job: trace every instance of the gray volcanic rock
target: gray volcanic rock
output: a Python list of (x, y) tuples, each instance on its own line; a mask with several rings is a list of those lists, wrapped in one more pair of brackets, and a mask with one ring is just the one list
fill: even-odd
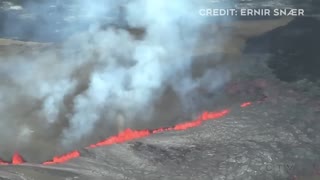
[(250, 38), (247, 42), (245, 50), (247, 52), (253, 52), (268, 53), (273, 55), (268, 64), (273, 70), (276, 75), (282, 80), (290, 82), (305, 79), (312, 81), (320, 81), (320, 73), (319, 69), (320, 65), (318, 49), (318, 45), (320, 41), (320, 36), (318, 33), (320, 30), (320, 22), (317, 18), (311, 17), (298, 17), (289, 23), (287, 26), (283, 26), (275, 29), (260, 36)]
[[(16, 166), (0, 166), (0, 179), (12, 180), (60, 180), (119, 179), (154, 180), (159, 179), (182, 180), (187, 179), (202, 180), (256, 180), (319, 179), (320, 159), (320, 127), (319, 123), (320, 107), (320, 92), (315, 83), (298, 81), (294, 83), (280, 81), (275, 73), (267, 66), (273, 56), (281, 47), (275, 45), (279, 38), (286, 37), (278, 32), (284, 32), (299, 20), (299, 18), (284, 27), (267, 33), (263, 35), (258, 34), (255, 40), (251, 39), (248, 43), (255, 41), (254, 45), (264, 42), (260, 39), (269, 39), (270, 35), (275, 36), (273, 44), (269, 44), (271, 49), (275, 47), (274, 51), (258, 51), (254, 49), (240, 55), (242, 47), (234, 47), (237, 56), (225, 58), (222, 54), (220, 63), (237, 70), (232, 79), (226, 86), (223, 93), (215, 100), (211, 110), (230, 108), (231, 113), (226, 116), (215, 121), (204, 122), (201, 126), (183, 131), (173, 131), (160, 133), (144, 138), (120, 144), (92, 149), (80, 149), (81, 157), (59, 165), (46, 166), (28, 163)], [(247, 100), (252, 100), (254, 105), (241, 109), (240, 104)], [(243, 5), (262, 6), (249, 1), (243, 1)], [(210, 60), (216, 58), (216, 54), (210, 54), (204, 58)], [(246, 40), (241, 38), (250, 36), (239, 33), (241, 43)], [(262, 26), (258, 20), (251, 30), (256, 26)], [(230, 39), (230, 44), (237, 44), (234, 39)], [(285, 7), (289, 1), (281, 1)], [(208, 52), (212, 47), (207, 44)], [(259, 1), (263, 4), (268, 5), (265, 1)], [(269, 50), (265, 45), (262, 50)], [(210, 67), (216, 65), (211, 63)], [(209, 66), (207, 63), (202, 66)], [(208, 94), (208, 98), (213, 95)]]
[(298, 104), (293, 96), (288, 97), (277, 89), (283, 85), (273, 84), (278, 87), (271, 87), (277, 95), (262, 103), (256, 103), (252, 106), (242, 110), (237, 105), (233, 106), (232, 111), (228, 116), (213, 122), (207, 122), (199, 127), (185, 131), (162, 133), (132, 142), (89, 150), (83, 150), (81, 158), (73, 160), (64, 165), (43, 166), (28, 164), (17, 166), (8, 166), (0, 167), (0, 177), (10, 179), (120, 179), (201, 179), (205, 180), (246, 179), (287, 179), (295, 176), (300, 177), (315, 176), (319, 166), (319, 143), (305, 132), (299, 129), (293, 119), (299, 117), (298, 121), (307, 121), (303, 112), (309, 107)]
[[(265, 65), (266, 61), (260, 55), (244, 55), (240, 60), (249, 70), (254, 67), (255, 71), (242, 71), (230, 84), (256, 78), (263, 79), (265, 84), (261, 90), (266, 97), (263, 101), (256, 100), (253, 105), (245, 108), (240, 108), (240, 102), (258, 93), (250, 90), (246, 93), (231, 92), (222, 99), (223, 105), (218, 102), (213, 110), (230, 108), (231, 113), (219, 120), (206, 122), (198, 127), (184, 131), (166, 132), (154, 135), (126, 143), (93, 149), (80, 149), (82, 156), (65, 164), (49, 166), (30, 164), (25, 164), (17, 166), (0, 166), (0, 177), (4, 179), (46, 179), (50, 180), (75, 179), (135, 179), (139, 180), (144, 179), (189, 179), (218, 180), (241, 179), (245, 180), (268, 179), (272, 180), (287, 179), (314, 179), (318, 178), (320, 156), (319, 151), (320, 144), (319, 127), (317, 122), (320, 111), (319, 107), (320, 99), (294, 88), (295, 84), (290, 84), (277, 80), (271, 72)], [(238, 89), (244, 91), (249, 88), (247, 83), (242, 83)]]

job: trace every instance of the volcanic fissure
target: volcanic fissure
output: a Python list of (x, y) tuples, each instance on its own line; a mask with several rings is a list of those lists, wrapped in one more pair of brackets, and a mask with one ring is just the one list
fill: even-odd
[[(205, 110), (199, 117), (194, 120), (189, 121), (181, 123), (171, 127), (161, 128), (150, 130), (134, 130), (129, 128), (117, 134), (97, 143), (89, 145), (87, 149), (95, 148), (105, 146), (122, 143), (133, 140), (149, 136), (155, 134), (170, 131), (178, 131), (185, 130), (199, 126), (204, 122), (210, 120), (215, 120), (223, 117), (230, 113), (230, 109), (222, 109), (224, 110), (210, 112)], [(68, 153), (61, 155), (53, 157), (52, 160), (46, 161), (41, 164), (45, 165), (51, 165), (65, 163), (73, 159), (77, 158), (81, 156), (80, 150), (75, 150)], [(26, 163), (23, 157), (17, 152), (15, 152), (12, 157), (12, 162), (7, 162), (0, 159), (0, 165), (18, 165)], [(245, 102), (240, 105), (241, 108), (245, 108), (253, 104), (250, 102)]]

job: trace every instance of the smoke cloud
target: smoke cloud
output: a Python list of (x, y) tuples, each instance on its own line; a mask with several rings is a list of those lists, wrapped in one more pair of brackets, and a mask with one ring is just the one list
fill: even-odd
[[(37, 149), (49, 148), (52, 153), (58, 153), (62, 149), (72, 149), (77, 144), (98, 131), (100, 126), (107, 124), (109, 130), (115, 132), (113, 127), (134, 124), (148, 123), (153, 121), (156, 103), (170, 87), (183, 106), (182, 111), (194, 111), (198, 101), (204, 100), (196, 91), (200, 87), (213, 92), (230, 78), (228, 70), (218, 69), (213, 69), (207, 72), (201, 77), (194, 79), (191, 72), (193, 51), (198, 40), (201, 28), (207, 23), (205, 18), (199, 16), (198, 9), (202, 4), (197, 0), (181, 0), (169, 1), (157, 0), (107, 1), (103, 0), (93, 1), (84, 1), (73, 1), (67, 6), (73, 11), (73, 18), (80, 18), (89, 23), (87, 30), (76, 33), (58, 46), (49, 48), (37, 53), (20, 56), (0, 57), (1, 64), (0, 111), (2, 115), (0, 123), (1, 142), (0, 149), (5, 146), (7, 150), (17, 149), (28, 152), (37, 152)], [(31, 3), (26, 5), (36, 12), (47, 4), (37, 4)], [(129, 29), (139, 29), (143, 31), (143, 37), (137, 38)], [(74, 30), (84, 26), (79, 22), (73, 26), (67, 27)], [(43, 21), (55, 23), (55, 16), (51, 16)], [(43, 155), (36, 154), (37, 158), (47, 158), (47, 154)], [(39, 27), (34, 29), (35, 33), (40, 31)], [(10, 145), (6, 138), (10, 138)], [(16, 142), (13, 146), (12, 141)]]

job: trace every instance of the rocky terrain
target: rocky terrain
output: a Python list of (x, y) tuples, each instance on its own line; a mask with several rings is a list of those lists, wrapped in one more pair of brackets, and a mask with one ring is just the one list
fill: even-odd
[[(203, 34), (203, 39), (195, 51), (193, 70), (195, 76), (200, 73), (206, 68), (212, 68), (218, 65), (226, 67), (232, 71), (232, 78), (219, 92), (212, 94), (205, 92), (212, 102), (209, 109), (202, 110), (217, 111), (226, 108), (230, 109), (230, 113), (222, 118), (204, 123), (200, 126), (183, 131), (171, 131), (156, 134), (143, 138), (120, 144), (92, 149), (79, 149), (81, 156), (64, 164), (46, 166), (35, 163), (27, 163), (19, 165), (0, 166), (0, 179), (6, 180), (17, 179), (38, 180), (45, 179), (49, 180), (126, 179), (163, 179), (244, 180), (315, 180), (320, 178), (320, 126), (319, 122), (320, 110), (320, 75), (318, 69), (319, 65), (317, 47), (319, 27), (319, 20), (311, 17), (302, 18), (283, 18), (268, 20), (233, 21), (223, 24), (219, 27), (206, 28)], [(47, 48), (59, 48), (58, 45), (1, 39), (0, 44), (0, 55), (32, 53)], [(218, 46), (207, 37), (229, 37), (222, 46)], [(241, 103), (251, 101), (251, 105), (244, 108), (240, 107)], [(241, 1), (240, 5), (250, 5), (251, 1)], [(280, 1), (284, 5), (292, 5), (292, 2)], [(191, 120), (191, 117), (184, 117), (184, 120)], [(307, 5), (297, 2), (297, 6)], [(256, 5), (256, 1), (251, 2)]]
[[(319, 174), (319, 126), (320, 101), (316, 84), (311, 82), (307, 85), (302, 81), (296, 81), (291, 84), (280, 80), (267, 65), (274, 61), (270, 55), (275, 53), (271, 51), (265, 52), (253, 50), (244, 54), (239, 50), (229, 54), (229, 60), (223, 63), (234, 65), (235, 58), (238, 62), (236, 77), (225, 87), (225, 94), (215, 101), (215, 105), (210, 110), (218, 110), (224, 108), (231, 108), (230, 114), (216, 121), (210, 121), (198, 127), (184, 131), (160, 133), (149, 137), (117, 145), (86, 150), (81, 150), (81, 157), (62, 165), (43, 166), (34, 164), (25, 164), (17, 166), (0, 166), (0, 178), (5, 179), (247, 179), (317, 179)], [(257, 40), (271, 33), (290, 28), (297, 20), (293, 20), (287, 25), (278, 29), (264, 34), (248, 41), (248, 46), (242, 43), (237, 46), (228, 45), (231, 49), (242, 48), (249, 49), (251, 42), (258, 41), (265, 51), (268, 43), (264, 44)], [(240, 103), (246, 100), (252, 101), (253, 105), (246, 108), (240, 108)], [(13, 46), (11, 41), (2, 41), (2, 44)], [(242, 34), (238, 27), (234, 34)], [(23, 46), (40, 46), (32, 43)], [(311, 74), (313, 78), (320, 79), (317, 75)], [(248, 33), (247, 28), (243, 33)], [(282, 53), (287, 53), (285, 48)], [(13, 44), (18, 45), (19, 41)], [(277, 34), (273, 35), (283, 37)]]

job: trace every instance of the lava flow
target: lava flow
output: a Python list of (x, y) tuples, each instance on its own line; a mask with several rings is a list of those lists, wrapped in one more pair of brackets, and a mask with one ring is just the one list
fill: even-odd
[[(154, 134), (169, 131), (178, 131), (196, 127), (201, 125), (205, 121), (210, 120), (214, 120), (226, 116), (230, 112), (229, 108), (221, 111), (215, 112), (203, 112), (197, 119), (190, 121), (178, 124), (172, 127), (164, 128), (160, 128), (153, 130), (137, 130), (127, 129), (119, 133), (118, 135), (112, 136), (104, 140), (91, 145), (86, 148), (94, 148), (104, 146), (121, 143), (132, 140), (145, 137)], [(56, 156), (51, 160), (41, 163), (44, 165), (48, 165), (59, 164), (64, 163), (70, 160), (80, 157), (81, 155), (80, 151), (77, 150), (70, 152), (60, 156)], [(12, 163), (6, 162), (0, 159), (0, 165), (8, 165), (10, 164), (15, 165), (22, 164), (25, 162), (23, 158), (19, 153), (15, 153), (12, 158)], [(250, 106), (253, 103), (249, 102), (244, 103), (239, 106), (243, 108)]]
[(16, 154), (15, 152), (13, 156), (12, 157), (12, 164), (14, 165), (21, 164), (25, 162), (23, 158), (20, 154), (16, 152)]
[(246, 102), (240, 105), (242, 106), (239, 106), (243, 108), (249, 106), (253, 103), (249, 102)]
[(10, 165), (8, 164), (16, 165), (21, 164), (25, 162), (23, 158), (19, 153), (15, 152), (12, 157), (12, 162), (10, 163), (5, 161), (1, 159), (0, 160), (0, 165)]
[(44, 162), (43, 164), (45, 165), (56, 164), (66, 162), (72, 159), (74, 159), (80, 157), (80, 152), (76, 150), (74, 151), (73, 151), (69, 153), (59, 156), (56, 156), (52, 159), (54, 160)]

